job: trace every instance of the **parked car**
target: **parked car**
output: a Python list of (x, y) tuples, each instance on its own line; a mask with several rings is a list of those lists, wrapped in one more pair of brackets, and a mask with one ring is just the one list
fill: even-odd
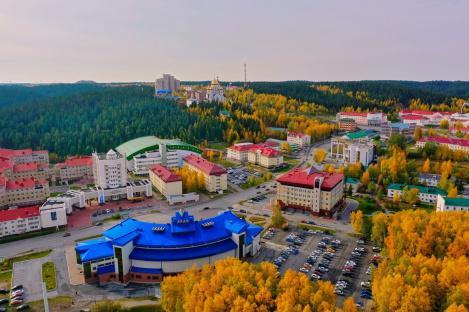
[(5, 298), (4, 299), (0, 299), (0, 305), (7, 304), (9, 303), (9, 299)]
[(16, 285), (11, 288), (11, 291), (14, 291), (19, 289), (23, 289), (23, 285), (19, 284), (20, 285)]
[(65, 232), (67, 233), (64, 233), (63, 237), (67, 237), (71, 236), (71, 233), (69, 232)]
[(243, 209), (240, 209), (239, 212), (242, 213), (247, 213), (247, 211)]
[(19, 305), (23, 303), (23, 299), (21, 298), (16, 298), (14, 299), (13, 299), (10, 301), (10, 305)]
[(16, 308), (16, 311), (25, 311), (30, 309), (28, 308), (30, 308), (28, 304), (23, 304), (19, 306)]

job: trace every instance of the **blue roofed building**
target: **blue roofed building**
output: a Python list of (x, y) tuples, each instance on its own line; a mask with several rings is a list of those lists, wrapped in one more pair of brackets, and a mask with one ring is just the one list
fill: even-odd
[(236, 216), (229, 210), (210, 218), (197, 220), (186, 212), (178, 212), (171, 218), (171, 222), (166, 224), (144, 222), (134, 219), (127, 219), (104, 232), (102, 238), (79, 242), (76, 246), (77, 263), (82, 266), (83, 271), (86, 282), (96, 282), (103, 283), (114, 282), (125, 284), (130, 282), (149, 283), (161, 282), (164, 275), (180, 273), (194, 266), (201, 267), (206, 264), (213, 264), (216, 260), (232, 257), (241, 258), (257, 254), (260, 247), (260, 235), (262, 227), (252, 224)]

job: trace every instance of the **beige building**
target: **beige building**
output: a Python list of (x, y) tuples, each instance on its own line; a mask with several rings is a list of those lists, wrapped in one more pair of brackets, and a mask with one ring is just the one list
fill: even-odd
[(167, 91), (171, 91), (173, 92), (178, 90), (180, 86), (180, 81), (173, 76), (169, 74), (163, 74), (163, 78), (156, 79), (155, 84), (155, 94), (158, 94), (158, 91), (163, 91), (161, 90)]
[(346, 163), (355, 163), (360, 162), (363, 166), (367, 166), (373, 161), (374, 153), (374, 145), (372, 141), (357, 141), (349, 139), (345, 136), (343, 137), (336, 137), (331, 140), (331, 154), (330, 152), (331, 159), (337, 160)]
[(39, 210), (39, 206), (34, 206), (28, 207), (0, 211), (0, 237), (24, 233), (33, 231), (37, 231), (41, 229)]
[(184, 162), (187, 167), (192, 171), (203, 174), (205, 183), (205, 187), (208, 192), (217, 192), (221, 193), (227, 189), (227, 174), (226, 170), (222, 167), (198, 156), (193, 154), (184, 157)]
[(49, 164), (49, 155), (47, 150), (41, 150), (35, 151), (31, 149), (16, 150), (8, 149), (0, 149), (0, 157), (9, 159), (15, 164), (34, 163), (38, 163)]
[(70, 157), (65, 160), (65, 162), (56, 164), (55, 167), (55, 176), (57, 180), (66, 183), (83, 179), (91, 179), (93, 176), (93, 160), (91, 156), (79, 156), (75, 157)]
[(49, 179), (49, 171), (48, 164), (31, 162), (29, 163), (21, 163), (15, 164), (12, 160), (0, 157), (0, 175), (7, 179), (19, 179), (28, 178), (32, 177), (36, 179)]
[(281, 153), (277, 150), (270, 148), (265, 147), (259, 148), (249, 150), (248, 155), (248, 162), (254, 164), (258, 165), (265, 168), (273, 168), (283, 164), (283, 157)]
[(331, 173), (319, 171), (313, 167), (306, 169), (297, 168), (290, 171), (281, 176), (277, 180), (277, 203), (282, 209), (289, 208), (298, 209), (310, 212), (315, 215), (319, 215), (332, 216), (338, 209), (343, 201), (344, 195), (344, 175), (339, 173)]
[(48, 180), (40, 180), (32, 178), (28, 178), (13, 180), (7, 180), (0, 177), (0, 206), (24, 206), (38, 204), (44, 202), (50, 194)]
[(301, 148), (303, 148), (303, 147), (311, 144), (311, 137), (308, 135), (301, 133), (289, 131), (287, 135), (287, 142), (291, 145), (295, 145)]
[(167, 198), (174, 195), (182, 195), (182, 178), (171, 171), (167, 168), (161, 165), (153, 165), (149, 170), (149, 177), (152, 184), (161, 194)]
[(121, 155), (121, 154), (112, 149), (105, 154), (92, 153), (93, 161), (93, 173), (94, 181), (95, 185), (103, 189), (111, 189), (115, 188), (124, 187), (127, 185), (127, 175), (126, 160), (125, 155)]

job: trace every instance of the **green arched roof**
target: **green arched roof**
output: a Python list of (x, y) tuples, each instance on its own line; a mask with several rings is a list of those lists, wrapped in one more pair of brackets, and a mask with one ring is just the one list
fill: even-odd
[(187, 150), (201, 154), (203, 152), (197, 147), (184, 142), (178, 139), (162, 139), (155, 136), (146, 136), (144, 137), (140, 137), (126, 142), (118, 146), (116, 149), (119, 153), (123, 154), (125, 153), (127, 160), (131, 160), (135, 155), (141, 154), (148, 151), (158, 150), (160, 144), (165, 144), (168, 149), (179, 150)]

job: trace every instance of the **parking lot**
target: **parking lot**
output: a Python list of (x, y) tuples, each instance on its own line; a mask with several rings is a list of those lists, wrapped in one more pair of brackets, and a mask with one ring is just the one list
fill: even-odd
[(311, 280), (330, 280), (335, 286), (335, 291), (340, 306), (346, 297), (352, 296), (359, 306), (363, 307), (368, 299), (372, 298), (369, 281), (371, 277), (369, 267), (370, 259), (379, 260), (374, 254), (370, 245), (361, 240), (343, 233), (338, 233), (334, 235), (327, 235), (319, 231), (311, 230), (307, 231), (297, 228), (293, 228), (288, 231), (272, 230), (265, 232), (262, 241), (262, 249), (258, 256), (254, 258), (253, 262), (269, 261), (278, 267), (279, 273), (283, 274), (286, 270), (291, 269), (307, 274)]
[(246, 182), (249, 176), (261, 177), (261, 173), (255, 171), (251, 169), (248, 169), (242, 166), (238, 166), (240, 167), (232, 168), (227, 168), (228, 178), (227, 176), (228, 182), (238, 186)]

